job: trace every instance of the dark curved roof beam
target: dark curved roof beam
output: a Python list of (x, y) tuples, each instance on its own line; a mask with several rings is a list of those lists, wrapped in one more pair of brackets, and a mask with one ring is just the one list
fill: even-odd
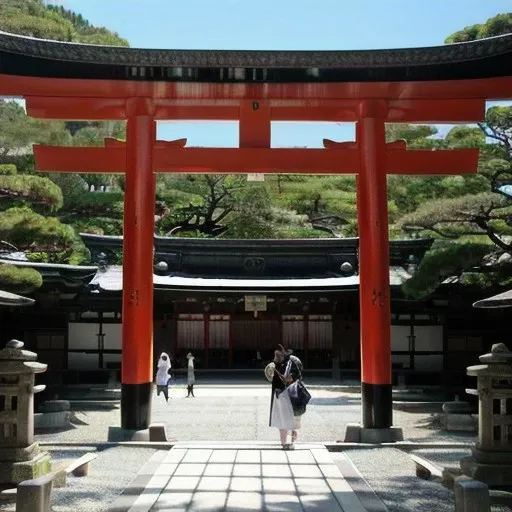
[(439, 80), (452, 80), (509, 76), (512, 71), (512, 35), (506, 35), (464, 43), (433, 47), (396, 49), (341, 51), (270, 51), (218, 50), (163, 50), (100, 46), (44, 40), (0, 32), (1, 73), (6, 74), (55, 78), (104, 79), (185, 82), (306, 82), (360, 82)]
[(139, 96), (157, 98), (211, 98), (217, 100), (228, 98), (318, 99), (361, 98), (399, 99), (416, 98), (472, 98), (509, 99), (512, 95), (512, 34), (464, 43), (424, 48), (347, 51), (240, 51), (218, 50), (158, 50), (100, 46), (42, 40), (0, 32), (0, 95), (120, 98)]

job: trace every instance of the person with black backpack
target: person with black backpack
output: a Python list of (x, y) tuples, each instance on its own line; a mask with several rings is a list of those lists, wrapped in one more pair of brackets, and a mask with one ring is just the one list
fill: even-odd
[[(298, 431), (301, 426), (301, 417), (304, 413), (309, 399), (305, 402), (305, 396), (303, 392), (306, 387), (302, 384), (302, 374), (303, 366), (300, 360), (296, 356), (292, 356), (282, 345), (278, 345), (274, 353), (274, 360), (265, 369), (265, 374), (268, 380), (272, 382), (272, 389), (269, 425), (279, 429), (281, 443), (284, 450), (294, 449), (294, 444), (298, 437)], [(291, 443), (287, 443), (289, 430), (291, 433)]]

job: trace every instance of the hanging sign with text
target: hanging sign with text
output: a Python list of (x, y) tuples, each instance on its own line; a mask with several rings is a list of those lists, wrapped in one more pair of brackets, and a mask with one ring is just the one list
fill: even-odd
[(258, 296), (252, 295), (245, 295), (245, 311), (267, 311), (267, 297), (262, 295)]

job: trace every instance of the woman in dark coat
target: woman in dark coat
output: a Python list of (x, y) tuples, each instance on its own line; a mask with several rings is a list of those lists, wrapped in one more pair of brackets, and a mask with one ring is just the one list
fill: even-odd
[[(293, 382), (302, 378), (301, 369), (296, 358), (290, 358), (290, 354), (286, 351), (282, 345), (278, 345), (274, 355), (274, 361), (267, 368), (265, 372), (269, 381), (272, 372), (272, 390), (270, 412), (270, 421), (269, 425), (278, 428), (280, 433), (280, 439), (284, 449), (293, 449), (300, 427), (300, 417), (293, 408), (287, 388)], [(291, 443), (287, 443), (288, 431), (291, 431)]]

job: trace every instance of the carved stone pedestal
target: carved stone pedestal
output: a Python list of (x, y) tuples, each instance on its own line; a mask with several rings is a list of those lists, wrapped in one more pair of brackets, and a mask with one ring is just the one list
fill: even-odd
[(461, 468), (464, 474), (474, 479), (484, 482), (490, 487), (512, 487), (512, 354), (504, 344), (493, 345), (491, 352), (480, 357), (480, 361), (485, 364), (469, 367), (467, 371), (468, 375), (477, 377), (477, 392), (468, 389), (468, 393), (477, 394), (479, 398), (478, 435), (478, 441), (472, 452), (472, 456), (461, 460)]
[(44, 386), (34, 386), (35, 374), (46, 371), (48, 365), (36, 362), (37, 354), (23, 349), (24, 343), (12, 339), (0, 353), (0, 484), (14, 484), (40, 477), (51, 470), (50, 455), (46, 452), (41, 452), (38, 444), (34, 442), (34, 393), (44, 390)]

